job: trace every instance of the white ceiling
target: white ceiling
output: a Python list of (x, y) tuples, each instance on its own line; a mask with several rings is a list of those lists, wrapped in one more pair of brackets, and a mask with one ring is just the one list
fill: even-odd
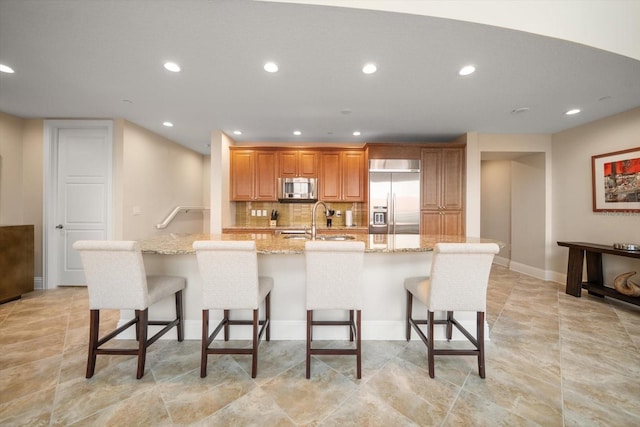
[[(205, 1), (201, 0), (102, 0), (0, 0), (0, 63), (12, 66), (16, 74), (0, 74), (0, 111), (26, 118), (124, 118), (204, 154), (212, 131), (221, 130), (239, 141), (309, 141), (319, 142), (446, 141), (469, 131), (488, 133), (553, 133), (640, 106), (640, 61), (571, 42), (486, 25), (408, 14), (318, 6), (230, 0)], [(456, 71), (468, 62), (477, 65), (476, 74), (460, 78)], [(167, 59), (180, 63), (183, 71), (174, 75), (161, 66)], [(368, 76), (359, 71), (367, 60), (377, 63), (379, 72)], [(262, 67), (267, 60), (277, 61), (281, 71), (268, 75)], [(574, 107), (583, 109), (580, 115), (568, 117), (563, 112)], [(529, 107), (526, 113), (512, 114), (513, 109)], [(166, 119), (176, 124), (172, 129), (161, 125)], [(241, 136), (230, 135), (236, 128), (244, 131)], [(351, 136), (354, 129), (363, 132), (360, 137)], [(298, 128), (303, 136), (291, 134)]]

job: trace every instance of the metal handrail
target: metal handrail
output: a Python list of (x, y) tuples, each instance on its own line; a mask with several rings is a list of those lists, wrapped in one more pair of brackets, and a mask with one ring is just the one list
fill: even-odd
[(197, 206), (176, 206), (172, 211), (162, 223), (156, 225), (156, 229), (165, 229), (168, 225), (175, 217), (179, 212), (184, 211), (186, 214), (190, 211), (206, 211), (210, 209), (208, 208)]

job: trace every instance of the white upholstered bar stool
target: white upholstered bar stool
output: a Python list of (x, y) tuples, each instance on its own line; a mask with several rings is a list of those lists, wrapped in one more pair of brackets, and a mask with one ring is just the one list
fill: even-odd
[[(196, 241), (193, 245), (196, 253), (199, 269), (203, 280), (202, 287), (203, 292), (201, 377), (206, 377), (208, 354), (252, 354), (252, 379), (257, 376), (258, 350), (259, 345), (264, 333), (268, 342), (270, 338), (270, 293), (273, 287), (273, 278), (264, 276), (259, 276), (255, 241)], [(252, 348), (208, 348), (222, 328), (224, 330), (224, 340), (229, 341), (229, 328), (233, 325), (252, 325)], [(223, 318), (209, 336), (209, 309), (223, 310)], [(229, 310), (252, 310), (252, 320), (231, 320)], [(264, 320), (259, 320), (259, 306), (264, 300), (265, 316)]]
[[(183, 310), (183, 291), (186, 285), (185, 278), (172, 276), (147, 276), (138, 244), (134, 241), (108, 241), (82, 240), (74, 243), (73, 248), (79, 251), (88, 288), (90, 312), (90, 337), (86, 378), (91, 378), (95, 373), (96, 356), (100, 354), (121, 355), (138, 355), (137, 379), (143, 378), (147, 348), (173, 327), (177, 328), (178, 341), (184, 340)], [(133, 319), (100, 339), (99, 336), (100, 309), (135, 310), (135, 315)], [(171, 321), (148, 321), (148, 307), (171, 295), (175, 295), (176, 318)], [(136, 325), (137, 349), (122, 349), (102, 348), (100, 347), (132, 325)], [(165, 327), (148, 339), (148, 325), (164, 325)]]
[[(306, 350), (306, 379), (310, 378), (312, 355), (356, 355), (356, 378), (361, 379), (361, 314), (363, 295), (363, 266), (365, 246), (363, 242), (347, 242), (317, 241), (305, 242), (306, 274), (307, 343)], [(356, 340), (355, 349), (323, 348), (311, 348), (313, 326), (348, 326), (350, 331), (350, 341)], [(314, 310), (347, 310), (349, 314), (349, 320), (313, 320), (313, 314)]]
[[(434, 378), (434, 355), (472, 355), (478, 358), (479, 377), (485, 378), (484, 347), (484, 323), (486, 308), (486, 296), (489, 276), (494, 255), (500, 251), (496, 243), (437, 243), (434, 249), (430, 276), (407, 278), (404, 282), (407, 297), (406, 316), (406, 338), (408, 342), (411, 338), (411, 327), (413, 327), (427, 347), (429, 372), (430, 377)], [(434, 349), (434, 324), (446, 324), (446, 338), (451, 341), (453, 325), (473, 344), (474, 349)], [(465, 311), (476, 312), (476, 337), (469, 333), (454, 317), (454, 311)], [(412, 308), (414, 297), (427, 307), (427, 319), (413, 319)], [(446, 320), (434, 320), (435, 311), (446, 311)], [(420, 323), (427, 325), (427, 337), (419, 327)]]

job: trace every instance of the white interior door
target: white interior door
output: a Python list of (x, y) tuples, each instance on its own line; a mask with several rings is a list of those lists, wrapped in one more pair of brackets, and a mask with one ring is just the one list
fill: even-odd
[(85, 285), (79, 254), (71, 248), (75, 241), (89, 239), (108, 239), (110, 235), (109, 225), (110, 219), (112, 136), (110, 121), (109, 126), (79, 127), (62, 125), (51, 132), (52, 137), (50, 154), (52, 167), (51, 186), (48, 190), (53, 194), (49, 198), (51, 206), (47, 234), (50, 238), (47, 247), (47, 271), (50, 275), (47, 279), (47, 287), (51, 288), (63, 285)]

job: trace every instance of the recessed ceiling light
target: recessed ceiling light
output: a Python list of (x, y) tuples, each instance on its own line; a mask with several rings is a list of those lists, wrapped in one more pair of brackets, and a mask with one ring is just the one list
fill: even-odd
[(575, 115), (581, 112), (581, 110), (576, 108), (577, 109), (571, 109), (565, 112), (565, 115)]
[(278, 69), (279, 69), (277, 64), (273, 62), (266, 62), (264, 66), (264, 70), (270, 73), (274, 73), (278, 71)]
[(303, 133), (302, 132), (298, 130), (297, 130), (293, 132), (294, 135), (299, 136)]
[(243, 133), (239, 130), (235, 130), (234, 132), (233, 130), (233, 134), (237, 135), (241, 135)]
[(172, 127), (174, 126), (172, 122), (166, 121), (162, 123), (164, 124), (163, 125), (167, 127)]
[(10, 67), (6, 65), (2, 64), (0, 64), (0, 72), (9, 73), (14, 73), (14, 70)]
[(353, 136), (360, 136), (361, 134), (361, 132), (359, 131), (354, 131), (353, 134)]
[(468, 65), (463, 67), (459, 70), (459, 75), (462, 76), (466, 76), (471, 74), (475, 72), (476, 68), (472, 65)]
[(180, 72), (181, 70), (180, 66), (177, 64), (173, 62), (167, 62), (164, 64), (164, 68), (172, 72)]
[(377, 70), (377, 66), (374, 64), (372, 63), (368, 63), (364, 65), (362, 69), (362, 72), (366, 74), (372, 74), (376, 72)]

